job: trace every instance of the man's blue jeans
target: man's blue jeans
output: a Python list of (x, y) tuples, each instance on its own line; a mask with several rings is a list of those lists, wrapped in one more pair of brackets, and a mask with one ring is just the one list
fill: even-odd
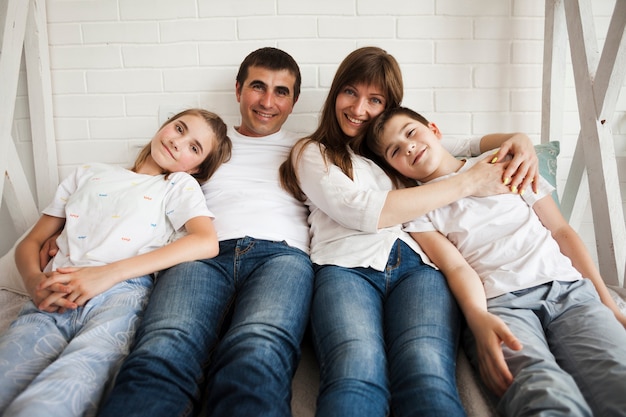
[(424, 264), (419, 256), (402, 241), (398, 241), (390, 255), (386, 269), (382, 272), (367, 268), (345, 268), (331, 265), (315, 266), (316, 272), (311, 321), (314, 342), (321, 370), (321, 382), (316, 415), (323, 417), (339, 416), (346, 417), (389, 416), (389, 400), (395, 417), (420, 415), (427, 416), (465, 416), (456, 386), (455, 371), (456, 353), (460, 328), (460, 312), (443, 276), (440, 272)]
[[(123, 366), (110, 397), (100, 410), (102, 416), (182, 416), (198, 411), (201, 381), (211, 359), (207, 408), (211, 416), (290, 416), (291, 384), (300, 356), (300, 345), (308, 319), (313, 282), (313, 269), (307, 254), (284, 243), (244, 238), (220, 242), (220, 253), (216, 258), (180, 264), (160, 273), (137, 335), (136, 344)], [(229, 326), (218, 345), (222, 324), (229, 310), (232, 314)]]

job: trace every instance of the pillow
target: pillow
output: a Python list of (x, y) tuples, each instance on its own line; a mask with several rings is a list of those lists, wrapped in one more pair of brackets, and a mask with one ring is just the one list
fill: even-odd
[(15, 248), (18, 242), (22, 240), (30, 230), (30, 228), (24, 235), (17, 239), (16, 243), (13, 246), (5, 255), (0, 258), (0, 288), (24, 295), (29, 295), (25, 288), (22, 278), (18, 271), (14, 257), (15, 253)]
[(555, 187), (555, 191), (553, 191), (552, 196), (556, 203), (560, 207), (558, 196), (556, 189), (557, 158), (560, 152), (560, 141), (550, 141), (535, 146), (535, 148), (539, 162), (539, 172), (542, 177), (548, 181), (551, 185)]

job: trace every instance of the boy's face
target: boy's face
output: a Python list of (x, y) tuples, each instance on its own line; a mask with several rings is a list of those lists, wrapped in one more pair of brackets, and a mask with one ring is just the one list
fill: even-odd
[(382, 132), (381, 143), (384, 158), (396, 171), (409, 178), (425, 181), (435, 174), (441, 162), (443, 153), (446, 152), (440, 144), (441, 134), (437, 126), (432, 122), (427, 126), (403, 114), (398, 114), (387, 121)]

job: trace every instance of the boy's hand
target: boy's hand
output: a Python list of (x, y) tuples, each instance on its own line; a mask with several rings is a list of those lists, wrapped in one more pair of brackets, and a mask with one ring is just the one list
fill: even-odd
[(513, 377), (505, 361), (501, 345), (504, 344), (513, 350), (521, 350), (522, 346), (518, 339), (515, 337), (506, 324), (498, 317), (485, 311), (480, 318), (473, 320), (473, 324), (468, 322), (476, 340), (478, 358), (480, 375), (486, 386), (498, 396), (502, 396), (513, 381)]

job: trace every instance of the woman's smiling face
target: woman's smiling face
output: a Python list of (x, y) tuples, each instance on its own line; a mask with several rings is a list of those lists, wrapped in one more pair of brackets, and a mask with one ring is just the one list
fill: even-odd
[(371, 85), (360, 84), (356, 85), (346, 85), (340, 91), (335, 102), (335, 111), (337, 119), (341, 129), (346, 136), (351, 137), (355, 137), (361, 133), (367, 128), (368, 122), (378, 115), (385, 109), (386, 101), (381, 89)]

